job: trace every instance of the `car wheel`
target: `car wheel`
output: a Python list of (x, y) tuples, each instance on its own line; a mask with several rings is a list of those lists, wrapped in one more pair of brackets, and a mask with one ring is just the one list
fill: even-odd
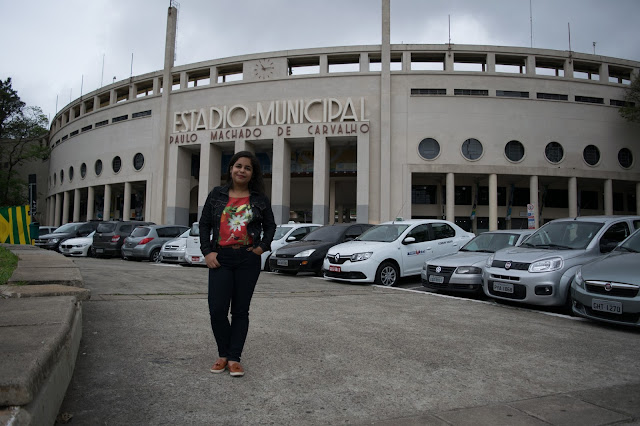
[(149, 259), (151, 262), (160, 263), (160, 249), (154, 249), (151, 253), (149, 257)]
[(386, 286), (393, 286), (397, 283), (399, 276), (399, 270), (392, 262), (386, 261), (381, 264), (376, 272), (375, 283)]
[(572, 282), (570, 282), (568, 286), (568, 290), (565, 303), (563, 307), (562, 308), (563, 313), (567, 315), (574, 316), (573, 309), (572, 310), (573, 303), (573, 299), (571, 295), (571, 290)]
[(87, 255), (89, 257), (95, 257), (95, 252), (92, 246), (90, 246), (88, 250)]
[(271, 269), (269, 263), (270, 259), (270, 255), (266, 260), (265, 262), (264, 271), (269, 272), (271, 272)]
[(120, 254), (121, 258), (124, 260), (128, 260), (128, 258), (122, 250), (121, 249)]

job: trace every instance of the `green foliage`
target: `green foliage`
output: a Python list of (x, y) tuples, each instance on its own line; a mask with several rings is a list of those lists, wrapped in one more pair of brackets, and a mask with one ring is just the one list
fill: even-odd
[(640, 75), (638, 75), (632, 82), (625, 95), (625, 101), (627, 106), (620, 108), (619, 112), (623, 117), (629, 121), (633, 122), (640, 123)]
[(46, 143), (48, 120), (39, 107), (29, 107), (21, 100), (16, 91), (12, 87), (11, 78), (7, 78), (5, 82), (0, 79), (0, 206), (21, 205), (28, 203), (26, 189), (28, 184), (18, 175), (17, 168), (26, 162), (47, 159), (51, 151)]
[(13, 272), (17, 266), (18, 261), (18, 257), (16, 256), (8, 250), (0, 246), (0, 285), (5, 285), (8, 281), (11, 276), (12, 276)]

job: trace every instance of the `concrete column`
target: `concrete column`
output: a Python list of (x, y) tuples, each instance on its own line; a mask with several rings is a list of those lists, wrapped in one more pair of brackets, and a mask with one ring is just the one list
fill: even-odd
[(495, 59), (495, 53), (487, 53), (486, 62), (486, 72), (489, 73), (495, 73), (496, 60)]
[(84, 101), (82, 101), (80, 105), (80, 113), (79, 111), (80, 116), (82, 116), (86, 114), (86, 102)]
[(445, 56), (444, 67), (444, 71), (449, 72), (453, 72), (454, 70), (454, 54), (452, 51), (448, 51), (446, 55)]
[(526, 73), (528, 76), (535, 75), (536, 73), (536, 65), (535, 56), (533, 55), (528, 55), (526, 58)]
[(73, 221), (75, 222), (79, 222), (80, 220), (80, 209), (81, 193), (80, 189), (75, 188), (74, 192), (74, 196), (73, 217)]
[(364, 52), (360, 54), (359, 67), (359, 71), (362, 72), (369, 72), (370, 68), (369, 58), (368, 53)]
[(128, 100), (130, 101), (136, 99), (136, 85), (135, 83), (131, 83), (129, 86), (129, 93)]
[(612, 179), (606, 179), (604, 182), (604, 215), (613, 215), (613, 184)]
[(153, 87), (152, 92), (153, 90), (153, 95), (157, 95), (160, 94), (160, 77), (157, 77), (153, 79)]
[(291, 173), (290, 169), (291, 163), (291, 148), (289, 142), (283, 138), (276, 138), (273, 142), (272, 188), (271, 197), (272, 208), (276, 224), (288, 223), (290, 212), (290, 197)]
[(235, 153), (242, 151), (248, 151), (252, 153), (255, 153), (255, 148), (253, 144), (249, 142), (244, 139), (239, 139), (235, 141), (234, 150)]
[(574, 77), (573, 72), (574, 71), (573, 64), (573, 59), (566, 58), (564, 64), (564, 77), (567, 78), (572, 78)]
[(451, 222), (455, 222), (455, 177), (454, 173), (447, 173), (446, 178), (446, 220)]
[(609, 64), (607, 63), (601, 63), (599, 69), (599, 81), (603, 83), (608, 83), (609, 81)]
[(498, 217), (497, 184), (497, 174), (490, 174), (489, 177), (489, 231), (493, 231), (498, 229)]
[(112, 189), (110, 184), (105, 184), (104, 189), (104, 200), (103, 207), (104, 205), (103, 212), (103, 220), (106, 221), (110, 220), (111, 200), (111, 189)]
[(216, 66), (212, 66), (211, 68), (210, 66), (210, 85), (214, 85), (217, 84), (218, 80), (218, 73), (217, 68)]
[(115, 89), (111, 89), (110, 92), (110, 100), (109, 104), (112, 105), (116, 104), (117, 102), (117, 96), (116, 91)]
[(94, 96), (94, 107), (93, 111), (97, 111), (100, 107), (100, 99), (98, 95)]
[(55, 220), (53, 225), (57, 227), (61, 226), (61, 195), (62, 194), (59, 193), (55, 194), (55, 205), (54, 210), (55, 208), (54, 214)]
[(148, 180), (146, 181), (145, 204), (143, 216), (143, 219), (147, 221), (148, 221), (152, 220), (148, 218), (151, 218), (153, 189)]
[(93, 186), (90, 186), (87, 188), (88, 190), (87, 205), (87, 219), (88, 221), (94, 219), (95, 201), (95, 190)]
[(197, 217), (200, 217), (208, 195), (213, 188), (221, 184), (221, 159), (222, 153), (219, 147), (210, 145), (212, 144), (206, 142), (201, 145), (200, 158), (200, 163), (198, 195), (198, 212)]
[[(471, 187), (471, 192), (472, 206), (478, 196), (477, 193), (479, 190), (478, 186), (474, 183)], [(472, 219), (471, 226), (471, 232), (475, 233), (477, 236), (477, 222), (478, 224), (477, 217), (478, 206), (476, 202), (476, 216)]]
[(390, 49), (390, 0), (382, 0), (382, 34), (381, 57), (380, 109), (380, 220), (383, 221), (391, 219), (391, 173), (391, 158), (392, 154), (391, 145), (391, 106)]
[(169, 152), (169, 168), (166, 173), (168, 176), (165, 224), (185, 224), (189, 222), (189, 212), (191, 181), (191, 151), (182, 147), (173, 145)]
[[(335, 223), (335, 215), (336, 207), (335, 203), (336, 185), (336, 181), (331, 181), (330, 183), (329, 206), (329, 218), (328, 224), (332, 225), (333, 224)], [(359, 222), (359, 217), (358, 220)]]
[(70, 196), (69, 191), (64, 191), (63, 194), (63, 204), (62, 219), (62, 223), (65, 224), (69, 222), (69, 214)]
[(570, 177), (568, 181), (568, 201), (569, 217), (575, 217), (578, 215), (577, 190), (577, 177)]
[(180, 73), (180, 89), (186, 89), (188, 86), (188, 76), (186, 71), (184, 71)]
[(533, 205), (534, 224), (536, 230), (539, 228), (539, 206), (538, 197), (539, 187), (538, 176), (534, 175), (530, 177), (530, 199), (529, 203)]
[[(370, 162), (369, 151), (370, 133), (359, 134), (357, 141), (357, 155), (356, 200), (356, 209), (357, 221), (361, 223), (369, 223), (369, 203), (370, 181)], [(333, 210), (331, 210), (331, 217), (333, 217)]]
[(411, 52), (407, 51), (403, 51), (405, 52), (402, 52), (402, 71), (411, 71)]
[(329, 184), (330, 148), (328, 142), (324, 136), (319, 135), (314, 137), (314, 158), (313, 181), (313, 196), (312, 219), (314, 223), (324, 224), (328, 224), (329, 208)]
[(123, 220), (130, 220), (131, 218), (130, 210), (131, 210), (131, 182), (125, 182), (124, 187), (124, 191), (123, 210), (121, 216)]
[(319, 74), (328, 74), (329, 72), (328, 59), (327, 55), (320, 55), (319, 62)]

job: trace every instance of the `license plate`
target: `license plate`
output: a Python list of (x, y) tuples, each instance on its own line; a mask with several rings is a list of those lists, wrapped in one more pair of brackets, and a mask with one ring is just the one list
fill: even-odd
[(514, 294), (514, 288), (513, 284), (502, 283), (498, 283), (494, 282), (493, 285), (493, 290), (495, 291)]
[(103, 253), (104, 251), (103, 249), (99, 248), (97, 248), (96, 251), (96, 253)]
[(598, 311), (611, 313), (618, 314), (622, 314), (622, 303), (597, 299), (592, 299), (592, 309)]
[(329, 271), (332, 272), (341, 272), (341, 268), (340, 266), (336, 266), (330, 265), (329, 267)]
[(288, 266), (288, 260), (286, 259), (277, 259), (276, 263), (277, 263), (278, 266)]
[(200, 257), (198, 256), (192, 256), (192, 261), (194, 262), (198, 262), (200, 261)]
[(433, 275), (429, 275), (428, 281), (430, 282), (437, 283), (442, 283), (444, 282), (444, 278), (443, 276)]

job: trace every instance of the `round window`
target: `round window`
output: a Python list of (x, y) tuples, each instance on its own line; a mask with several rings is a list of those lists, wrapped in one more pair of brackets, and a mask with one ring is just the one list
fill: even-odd
[(62, 169), (60, 172), (60, 177), (61, 185), (64, 181), (64, 172)]
[(469, 160), (477, 160), (482, 156), (483, 152), (483, 148), (481, 143), (477, 139), (471, 138), (462, 143), (462, 153), (465, 158)]
[(420, 143), (418, 148), (420, 156), (424, 159), (428, 160), (432, 160), (438, 157), (440, 152), (440, 148), (439, 144), (435, 139), (431, 138), (424, 138)]
[(522, 160), (524, 156), (524, 148), (523, 144), (516, 140), (512, 140), (506, 144), (505, 149), (505, 155), (509, 160), (514, 162), (518, 162)]
[(583, 151), (583, 157), (586, 163), (592, 166), (594, 166), (598, 164), (600, 160), (600, 154), (599, 150), (596, 146), (592, 145), (588, 145)]
[(143, 154), (139, 153), (138, 153), (134, 156), (133, 161), (133, 163), (134, 169), (138, 171), (141, 170), (144, 165), (144, 158)]
[(87, 169), (86, 163), (82, 163), (81, 168), (81, 178), (85, 179), (84, 178), (86, 177), (86, 173)]
[(112, 168), (115, 173), (117, 173), (120, 171), (121, 167), (121, 158), (118, 156), (117, 156), (113, 158), (112, 163)]
[(618, 160), (620, 165), (625, 169), (630, 168), (633, 163), (633, 156), (631, 151), (627, 148), (622, 148), (618, 153)]
[(101, 160), (97, 160), (95, 163), (95, 172), (97, 176), (100, 176), (102, 172), (102, 162)]
[(72, 181), (74, 176), (74, 169), (71, 165), (71, 167), (69, 167), (69, 180)]
[(545, 156), (549, 162), (554, 163), (558, 163), (563, 160), (564, 155), (564, 151), (562, 145), (557, 142), (551, 142), (546, 145), (545, 150)]

